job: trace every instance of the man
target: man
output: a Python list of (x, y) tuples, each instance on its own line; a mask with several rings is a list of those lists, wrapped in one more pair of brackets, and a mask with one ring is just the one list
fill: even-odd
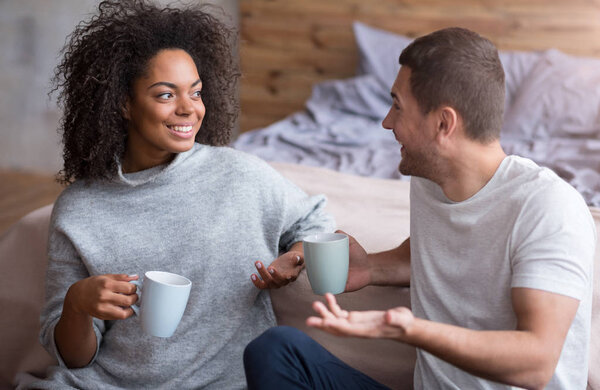
[[(386, 311), (348, 312), (341, 309), (331, 294), (326, 295), (327, 306), (318, 301), (313, 305), (319, 316), (309, 318), (306, 324), (337, 335), (392, 339), (417, 347), (414, 388), (493, 389), (514, 386), (529, 388), (578, 389), (586, 388), (591, 310), (592, 275), (595, 232), (593, 220), (580, 194), (550, 171), (522, 157), (506, 156), (499, 142), (504, 103), (504, 73), (493, 43), (473, 32), (453, 27), (421, 37), (409, 45), (400, 55), (401, 68), (392, 88), (393, 104), (382, 125), (393, 131), (402, 148), (401, 174), (411, 175), (411, 236), (394, 250), (370, 255), (351, 237), (349, 279), (345, 290), (352, 291), (368, 285), (410, 285), (412, 310), (402, 307)], [(244, 354), (249, 388), (381, 388), (385, 387), (341, 362), (301, 332), (290, 328), (272, 328), (250, 344)]]

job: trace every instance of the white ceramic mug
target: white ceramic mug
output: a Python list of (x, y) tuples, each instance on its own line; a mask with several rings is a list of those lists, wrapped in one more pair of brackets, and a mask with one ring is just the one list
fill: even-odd
[(327, 292), (334, 294), (338, 294), (344, 291), (348, 276), (349, 262), (349, 240), (347, 235), (340, 233), (321, 233), (304, 237), (303, 242), (304, 258), (308, 276), (313, 292), (319, 295), (323, 295)]
[(130, 282), (138, 286), (138, 294), (142, 303), (131, 306), (136, 315), (140, 316), (143, 329), (148, 334), (159, 337), (169, 337), (173, 335), (184, 313), (190, 293), (192, 282), (188, 279), (180, 275), (172, 273), (160, 271), (150, 271), (145, 273), (143, 281), (136, 280)]

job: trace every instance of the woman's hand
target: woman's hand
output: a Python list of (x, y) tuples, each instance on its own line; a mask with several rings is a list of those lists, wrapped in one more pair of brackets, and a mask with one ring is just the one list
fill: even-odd
[(92, 276), (81, 280), (73, 284), (69, 289), (65, 298), (65, 304), (71, 312), (81, 315), (86, 314), (90, 316), (104, 320), (115, 320), (128, 318), (133, 314), (133, 310), (130, 306), (137, 302), (138, 298), (135, 285), (128, 282), (138, 279), (138, 276), (131, 276), (124, 274), (106, 274), (102, 275)]
[(267, 267), (260, 261), (256, 261), (255, 265), (260, 276), (252, 273), (251, 279), (255, 286), (260, 289), (278, 288), (286, 285), (296, 280), (300, 273), (304, 267), (304, 260), (302, 251), (294, 250), (295, 244), (290, 251), (278, 257)]

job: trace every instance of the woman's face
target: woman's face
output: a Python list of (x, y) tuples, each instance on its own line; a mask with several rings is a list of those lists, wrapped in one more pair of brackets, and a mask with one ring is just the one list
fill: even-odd
[(125, 172), (135, 172), (169, 162), (175, 154), (191, 149), (205, 113), (205, 107), (201, 98), (202, 83), (199, 77), (197, 69), (191, 56), (181, 49), (166, 49), (161, 51), (148, 61), (146, 72), (133, 83), (133, 97), (127, 101), (124, 114), (128, 122), (128, 139), (122, 166)]

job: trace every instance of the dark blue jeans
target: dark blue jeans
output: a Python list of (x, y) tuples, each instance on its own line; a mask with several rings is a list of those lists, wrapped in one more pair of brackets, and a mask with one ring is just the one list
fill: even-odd
[(260, 389), (277, 389), (338, 389), (342, 390), (361, 389), (388, 389), (387, 387), (341, 361), (304, 333), (294, 328), (285, 326), (277, 326), (266, 331), (247, 346), (244, 352), (244, 366), (249, 390)]

